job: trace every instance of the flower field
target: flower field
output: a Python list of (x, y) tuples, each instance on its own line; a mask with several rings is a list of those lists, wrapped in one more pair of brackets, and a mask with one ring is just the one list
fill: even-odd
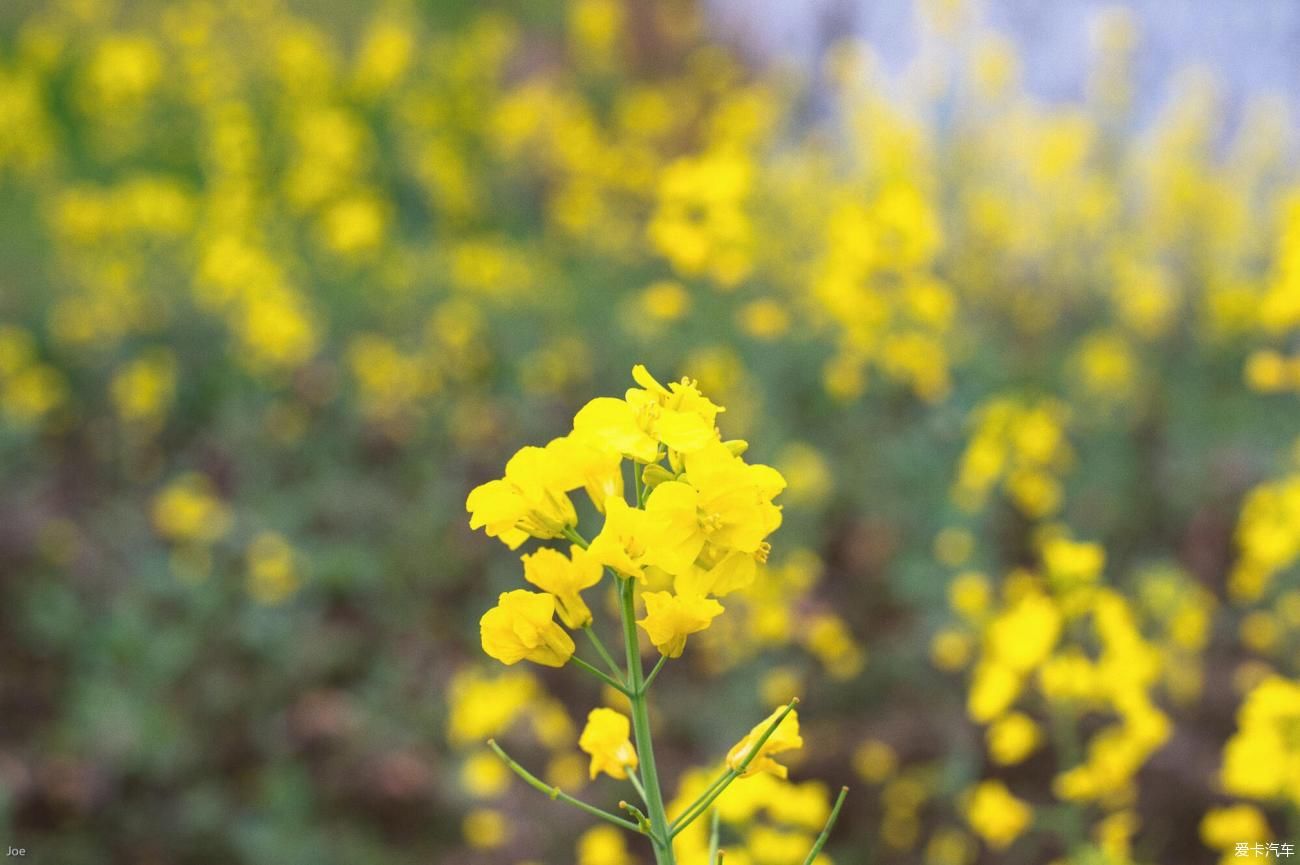
[(889, 72), (867, 46), (837, 41), (809, 74), (758, 63), (716, 37), (691, 0), (332, 2), (16, 0), (0, 10), (0, 841), (40, 862), (226, 865), (716, 865), (902, 865), (1167, 865), (1287, 859), (1300, 843), (1300, 169), (1292, 120), (1267, 96), (1229, 110), (1204, 72), (1178, 77), (1150, 123), (1132, 109), (1143, 36), (1120, 11), (1097, 17), (1084, 94), (1052, 104), (1028, 96), (1007, 42), (969, 27), (958, 2), (922, 2), (924, 49), (903, 73)]

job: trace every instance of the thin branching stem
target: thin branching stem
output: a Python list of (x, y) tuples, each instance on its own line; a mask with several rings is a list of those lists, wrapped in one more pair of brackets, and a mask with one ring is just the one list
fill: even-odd
[(623, 694), (630, 697), (631, 693), (625, 685), (594, 666), (573, 654), (570, 659), (576, 666)]
[(489, 739), (487, 744), (503, 762), (533, 788), (553, 799), (565, 802), (591, 815), (605, 820), (630, 831), (640, 833), (640, 828), (635, 823), (584, 802), (564, 792), (557, 787), (547, 784), (539, 779), (512, 758), (494, 740)]
[(653, 668), (650, 674), (646, 677), (642, 687), (642, 693), (645, 694), (649, 689), (663, 667), (667, 659), (667, 655), (662, 655)]
[(628, 765), (624, 767), (629, 780), (632, 785), (637, 791), (640, 796), (643, 803), (647, 801), (645, 789), (639, 778), (636, 770)]
[(563, 530), (565, 537), (584, 550), (589, 547), (589, 542), (572, 527), (565, 527)]
[(696, 810), (706, 798), (716, 790), (731, 777), (733, 773), (730, 769), (726, 769), (693, 801), (672, 821), (671, 828), (676, 828), (686, 816)]
[(624, 672), (615, 661), (603, 642), (596, 633), (591, 625), (587, 624), (583, 629), (593, 647), (609, 668), (613, 676), (617, 679), (622, 681), (624, 677)]
[(799, 702), (798, 698), (794, 698), (768, 726), (762, 735), (736, 767), (730, 769), (717, 785), (683, 813), (673, 825), (668, 838), (673, 838), (692, 822), (704, 813), (707, 809), (736, 778), (743, 775), (751, 762), (761, 751), (763, 746)]
[(667, 819), (658, 777), (650, 730), (649, 712), (644, 689), (643, 671), (635, 619), (635, 580), (626, 577), (620, 587), (621, 612), (628, 671), (629, 699), (632, 711), (632, 724), (642, 773), (648, 818), (650, 822), (656, 865), (675, 865)]
[(842, 787), (834, 805), (821, 833), (804, 861), (803, 865), (812, 865), (824, 847), (837, 820), (849, 790), (848, 786)]

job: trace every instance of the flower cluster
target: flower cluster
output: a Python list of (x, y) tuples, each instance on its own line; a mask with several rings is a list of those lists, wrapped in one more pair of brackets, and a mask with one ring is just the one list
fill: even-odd
[[(481, 623), (484, 652), (508, 665), (524, 660), (561, 667), (575, 651), (573, 641), (553, 619), (556, 613), (568, 629), (589, 627), (592, 616), (580, 593), (599, 584), (604, 567), (644, 588), (638, 593), (646, 614), (638, 623), (664, 657), (680, 657), (688, 636), (705, 630), (724, 609), (716, 599), (753, 583), (758, 564), (766, 561), (769, 549), (765, 538), (781, 524), (781, 510), (773, 501), (786, 485), (782, 476), (772, 467), (744, 462), (745, 441), (722, 441), (714, 420), (723, 409), (707, 399), (689, 378), (663, 386), (641, 365), (632, 370), (637, 385), (622, 398), (594, 398), (575, 415), (572, 432), (541, 447), (524, 447), (507, 462), (504, 477), (475, 487), (466, 502), (471, 524), (516, 550), (526, 539), (579, 539), (567, 554), (546, 547), (522, 559), (525, 579), (543, 591), (517, 590), (503, 594)], [(581, 488), (605, 520), (590, 543), (578, 536), (578, 514), (570, 495)], [(624, 460), (632, 461), (634, 502), (624, 499)]]
[[(670, 819), (653, 758), (646, 694), (665, 661), (682, 656), (689, 636), (706, 630), (725, 609), (716, 599), (750, 586), (771, 550), (765, 538), (781, 524), (781, 508), (772, 501), (787, 485), (778, 470), (744, 461), (745, 441), (723, 441), (715, 421), (724, 409), (702, 394), (696, 382), (686, 378), (664, 386), (639, 364), (631, 372), (636, 385), (621, 398), (596, 398), (577, 411), (571, 432), (540, 447), (525, 447), (507, 462), (504, 477), (476, 486), (465, 501), (471, 524), (516, 550), (528, 539), (572, 541), (567, 553), (546, 546), (522, 557), (524, 579), (543, 591), (506, 591), (479, 622), (484, 653), (508, 666), (523, 660), (558, 668), (572, 660), (630, 702), (632, 718), (606, 706), (591, 710), (577, 746), (590, 757), (589, 779), (602, 774), (634, 784), (646, 810), (621, 801), (634, 823), (550, 788), (552, 796), (650, 838), (657, 863), (672, 865), (679, 850), (675, 838), (709, 810), (733, 782), (764, 773), (785, 780), (789, 769), (774, 756), (803, 747), (794, 699), (751, 730), (726, 755), (724, 773)], [(614, 661), (594, 628), (594, 617), (581, 592), (597, 587), (608, 570), (620, 595), (627, 671)], [(570, 495), (581, 488), (604, 523), (590, 542), (580, 533), (578, 511)], [(584, 631), (610, 673), (575, 657), (576, 645), (566, 628)], [(661, 655), (649, 678), (643, 673), (637, 626)], [(549, 789), (491, 741), (490, 745), (510, 768), (538, 789)], [(820, 840), (811, 842), (815, 858), (838, 811), (838, 803)], [(631, 485), (625, 484), (624, 461), (631, 461)], [(696, 861), (685, 840), (684, 861)], [(710, 846), (719, 845), (716, 819)]]

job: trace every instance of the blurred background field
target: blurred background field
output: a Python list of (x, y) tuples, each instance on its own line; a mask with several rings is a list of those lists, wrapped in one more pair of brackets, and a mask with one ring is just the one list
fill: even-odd
[[(479, 651), (478, 616), (519, 579), (516, 558), (468, 528), (463, 499), (521, 445), (555, 438), (591, 396), (622, 394), (633, 362), (666, 379), (689, 375), (726, 410), (722, 425), (790, 481), (768, 570), (665, 674), (655, 736), (667, 782), (710, 764), (774, 705), (799, 694), (806, 744), (786, 787), (727, 814), (728, 865), (798, 863), (840, 783), (855, 788), (827, 855), (835, 863), (1202, 863), (1238, 860), (1236, 844), (1300, 842), (1300, 191), (1289, 97), (1232, 68), (1150, 74), (1140, 17), (1119, 8), (1070, 7), (1081, 48), (1061, 62), (1074, 85), (1042, 95), (1043, 58), (990, 27), (1011, 7), (938, 1), (905, 7), (909, 51), (851, 39), (853, 17), (828, 19), (791, 64), (735, 33), (735, 12), (679, 0), (341, 3), (10, 1), (0, 15), (0, 839), (47, 863), (558, 863), (632, 865), (646, 856), (513, 782), (481, 745), (491, 735), (566, 791), (587, 785), (576, 726), (601, 695), (571, 675), (495, 664)], [(597, 802), (616, 796), (607, 778), (582, 793)]]

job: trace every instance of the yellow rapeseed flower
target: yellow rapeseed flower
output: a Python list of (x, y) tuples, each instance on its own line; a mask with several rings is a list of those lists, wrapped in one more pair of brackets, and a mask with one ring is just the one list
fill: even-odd
[(720, 442), (714, 442), (686, 456), (684, 481), (668, 481), (655, 487), (646, 502), (646, 511), (654, 517), (662, 531), (647, 560), (673, 574), (682, 573), (692, 565), (707, 543), (723, 549), (761, 555), (763, 539), (781, 524), (781, 510), (771, 501), (785, 486), (784, 478), (769, 466), (746, 463)]
[(555, 549), (543, 548), (522, 558), (525, 580), (555, 597), (560, 620), (569, 628), (583, 628), (592, 622), (591, 611), (581, 597), (580, 592), (599, 583), (603, 572), (602, 565), (589, 553), (574, 544), (568, 557)]
[(588, 551), (597, 562), (629, 577), (644, 578), (643, 566), (649, 547), (650, 528), (645, 511), (629, 506), (622, 497), (610, 495), (604, 503), (605, 521), (600, 532), (591, 542)]
[(526, 659), (545, 666), (562, 667), (573, 654), (575, 647), (572, 639), (553, 619), (557, 602), (553, 595), (522, 590), (501, 593), (497, 606), (487, 611), (480, 620), (481, 640), (485, 653), (507, 665), (512, 665)]
[(466, 500), (466, 509), (471, 512), (470, 527), (483, 528), (490, 537), (497, 537), (514, 550), (529, 536), (546, 539), (563, 537), (565, 528), (577, 525), (577, 516), (564, 485), (560, 467), (542, 448), (524, 447), (508, 461), (503, 478), (485, 483), (473, 489)]
[(628, 769), (635, 769), (638, 764), (638, 756), (630, 740), (630, 720), (624, 715), (609, 708), (598, 708), (591, 711), (579, 739), (579, 748), (591, 756), (589, 771), (590, 778), (594, 780), (601, 771), (617, 779), (626, 779)]
[(604, 397), (591, 400), (574, 418), (574, 431), (595, 437), (627, 457), (645, 463), (655, 462), (661, 443), (670, 449), (683, 453), (695, 451), (716, 440), (715, 416), (723, 410), (700, 393), (694, 382), (684, 379), (664, 387), (639, 363), (633, 370), (633, 378), (643, 387), (629, 389), (624, 400)]
[[(740, 771), (747, 758), (749, 762), (742, 774), (742, 778), (766, 772), (784, 780), (788, 775), (788, 768), (772, 759), (774, 755), (801, 748), (803, 743), (800, 733), (797, 711), (791, 709), (774, 731), (759, 748), (758, 743), (768, 728), (787, 708), (781, 707), (757, 725), (728, 752), (726, 759), (727, 766), (734, 771)], [(750, 757), (756, 746), (758, 751)]]
[(658, 650), (669, 658), (679, 657), (683, 652), (688, 635), (708, 629), (713, 619), (725, 610), (717, 601), (699, 596), (677, 595), (667, 592), (647, 592), (642, 595), (646, 608), (646, 617), (638, 621)]

